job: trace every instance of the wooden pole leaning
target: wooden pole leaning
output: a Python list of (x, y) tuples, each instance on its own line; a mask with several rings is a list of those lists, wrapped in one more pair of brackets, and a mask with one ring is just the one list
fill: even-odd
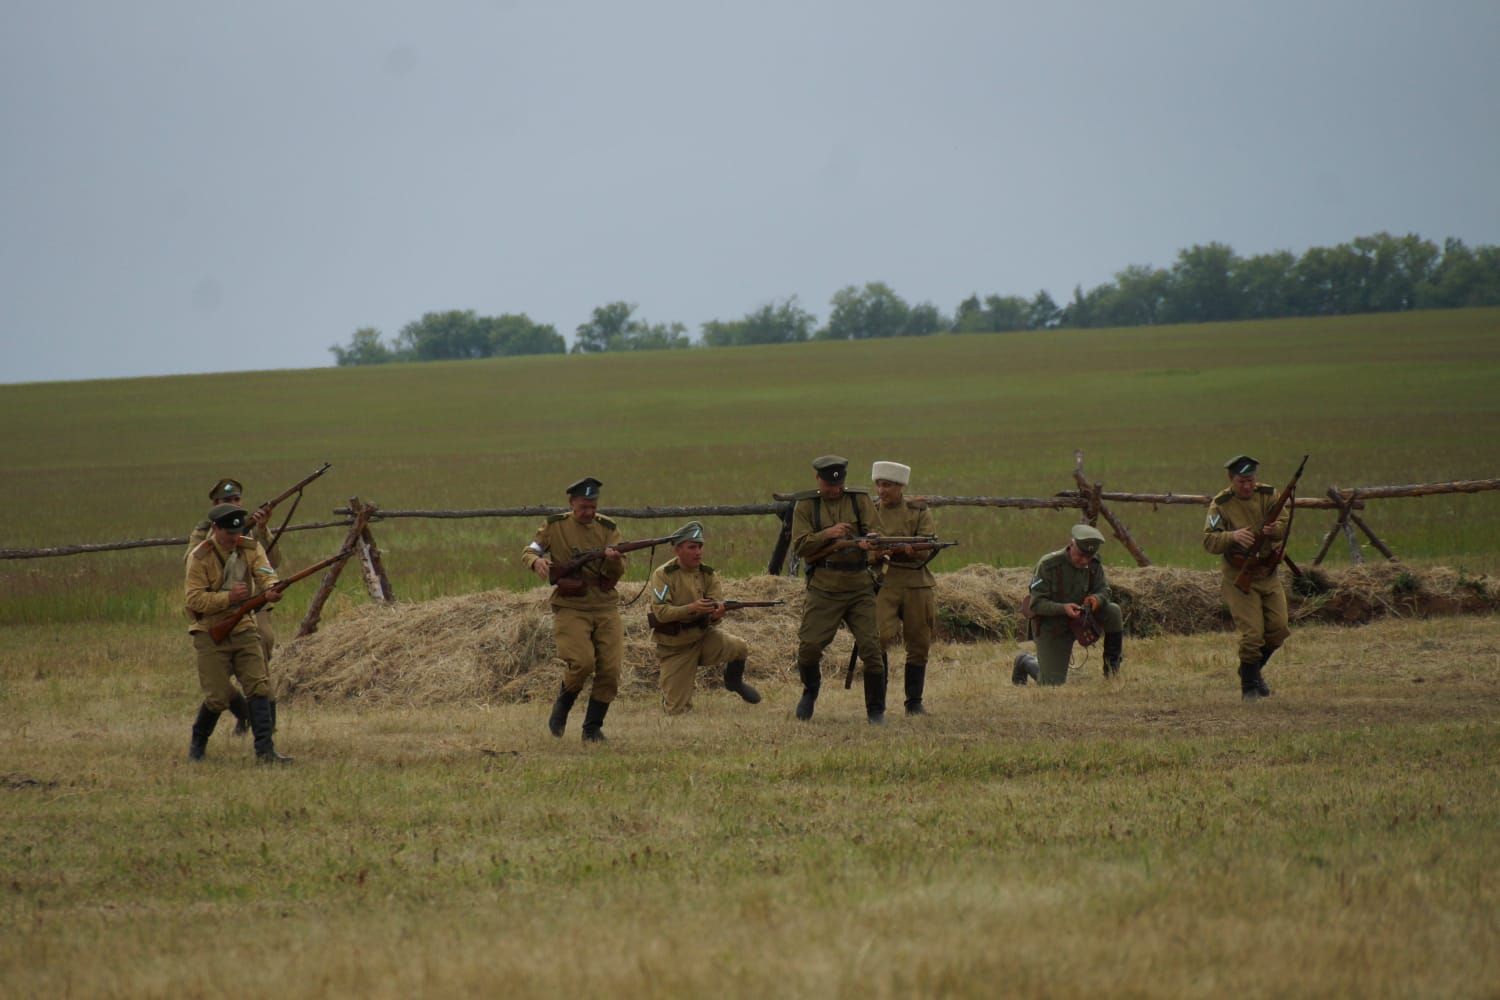
[(1144, 567), (1152, 565), (1151, 560), (1133, 538), (1125, 524), (1117, 518), (1111, 510), (1104, 505), (1102, 483), (1097, 482), (1090, 484), (1083, 473), (1083, 454), (1081, 450), (1074, 450), (1075, 464), (1073, 475), (1079, 487), (1080, 495), (1088, 497), (1085, 515), (1087, 522), (1092, 525), (1096, 525), (1098, 517), (1102, 516), (1111, 527), (1115, 536), (1125, 547), (1135, 559), (1138, 565)]
[[(332, 566), (325, 574), (296, 634), (297, 638), (311, 634), (317, 630), (323, 608), (330, 596), (346, 561), (340, 561)], [(349, 548), (361, 545), (373, 507), (367, 508), (362, 505), (356, 496), (349, 500), (349, 508), (355, 512), (354, 520), (344, 541), (343, 548)]]

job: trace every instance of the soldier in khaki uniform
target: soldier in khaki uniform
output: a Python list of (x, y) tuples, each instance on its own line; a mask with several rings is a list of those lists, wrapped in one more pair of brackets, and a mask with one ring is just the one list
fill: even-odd
[(553, 736), (562, 737), (568, 715), (585, 683), (593, 678), (582, 730), (584, 741), (603, 741), (602, 724), (619, 687), (624, 647), (624, 631), (615, 587), (627, 568), (625, 556), (612, 547), (623, 540), (613, 520), (596, 513), (602, 482), (589, 476), (567, 487), (570, 512), (551, 516), (539, 527), (533, 540), (522, 553), (522, 563), (546, 581), (553, 563), (562, 563), (586, 551), (599, 549), (604, 556), (585, 564), (578, 575), (558, 582), (551, 596), (557, 652), (567, 666), (547, 725)]
[(752, 705), (761, 702), (760, 694), (744, 681), (748, 648), (744, 640), (717, 628), (725, 613), (722, 583), (712, 567), (702, 563), (704, 533), (700, 522), (692, 521), (675, 533), (674, 558), (654, 570), (649, 585), (651, 600), (649, 620), (654, 633), (664, 709), (671, 716), (691, 711), (698, 666), (724, 664), (724, 687)]
[[(251, 537), (261, 545), (272, 568), (279, 569), (282, 557), (280, 548), (272, 546), (273, 538), (267, 523), (269, 516), (258, 508), (250, 512), (247, 536)], [(252, 616), (259, 635), (264, 659), (268, 670), (276, 642), (271, 616), (273, 608), (266, 606)], [(243, 487), (240, 481), (230, 478), (221, 478), (208, 494), (212, 505), (229, 504), (242, 507)], [(249, 728), (248, 711), (243, 693), (235, 691), (228, 707), (237, 720), (234, 735), (243, 735)], [(206, 519), (199, 522), (190, 535), (187, 551), (189, 555), (209, 534), (213, 524)], [(276, 723), (277, 708), (273, 685), (271, 704), (273, 729)]]
[(204, 699), (192, 729), (189, 759), (202, 760), (208, 740), (233, 693), (232, 677), (248, 697), (248, 710), (257, 760), (262, 763), (289, 763), (291, 759), (275, 752), (269, 681), (258, 632), (251, 616), (243, 617), (223, 643), (215, 643), (208, 631), (239, 603), (270, 589), (269, 602), (279, 601), (278, 578), (259, 543), (243, 534), (250, 518), (244, 509), (231, 504), (220, 504), (209, 510), (210, 534), (191, 551), (185, 563), (185, 608), (192, 623), (189, 628), (197, 655), (197, 668)]
[(1066, 683), (1074, 638), (1067, 621), (1077, 618), (1086, 607), (1095, 616), (1103, 630), (1103, 671), (1106, 678), (1117, 676), (1123, 656), (1123, 622), (1121, 608), (1109, 600), (1110, 592), (1098, 551), (1105, 539), (1101, 532), (1086, 523), (1072, 526), (1069, 546), (1044, 556), (1037, 564), (1029, 590), (1031, 615), (1029, 630), (1036, 643), (1037, 654), (1021, 653), (1015, 659), (1012, 682), (1024, 686), (1029, 677), (1044, 685), (1061, 685)]
[[(883, 573), (876, 601), (877, 623), (882, 647), (889, 648), (900, 638), (904, 640), (905, 654), (904, 678), (905, 708), (907, 715), (924, 715), (923, 696), (927, 661), (936, 619), (935, 580), (927, 565), (931, 559), (914, 552), (910, 545), (902, 545), (874, 557), (877, 571)], [(876, 461), (872, 467), (872, 478), (879, 496), (875, 508), (875, 532), (885, 536), (935, 535), (931, 512), (924, 503), (904, 499), (904, 490), (910, 480), (910, 466), (890, 461)]]
[(867, 715), (871, 724), (883, 724), (887, 681), (876, 620), (873, 578), (868, 565), (869, 542), (836, 546), (837, 541), (859, 538), (875, 530), (875, 512), (866, 491), (845, 488), (848, 460), (832, 454), (813, 460), (817, 489), (797, 494), (792, 521), (792, 550), (805, 562), (808, 581), (795, 661), (805, 689), (796, 708), (797, 719), (810, 720), (821, 685), (821, 656), (842, 622), (851, 629), (862, 664)]
[(1243, 699), (1253, 701), (1272, 694), (1261, 673), (1268, 660), (1289, 636), (1287, 598), (1275, 569), (1263, 571), (1250, 582), (1250, 594), (1241, 593), (1233, 584), (1244, 556), (1256, 542), (1257, 533), (1277, 542), (1285, 537), (1291, 506), (1285, 506), (1274, 524), (1264, 524), (1275, 499), (1275, 488), (1256, 482), (1257, 460), (1241, 454), (1229, 460), (1225, 466), (1230, 484), (1211, 501), (1203, 534), (1204, 549), (1223, 558), (1221, 592), (1239, 632), (1239, 673)]

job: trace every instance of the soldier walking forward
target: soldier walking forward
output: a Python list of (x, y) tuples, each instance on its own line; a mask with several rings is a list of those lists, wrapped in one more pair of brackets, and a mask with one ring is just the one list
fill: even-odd
[(1022, 653), (1015, 657), (1012, 682), (1024, 686), (1029, 678), (1045, 686), (1066, 684), (1075, 637), (1069, 623), (1087, 612), (1095, 617), (1103, 631), (1103, 673), (1106, 678), (1117, 676), (1123, 659), (1123, 624), (1121, 608), (1109, 600), (1110, 592), (1098, 551), (1105, 539), (1097, 529), (1084, 523), (1072, 526), (1069, 544), (1063, 549), (1050, 553), (1038, 561), (1029, 590), (1029, 635), (1036, 641), (1037, 654)]
[(272, 589), (280, 581), (258, 542), (244, 533), (250, 517), (244, 509), (232, 504), (220, 504), (209, 510), (209, 535), (191, 551), (186, 561), (185, 607), (192, 624), (188, 627), (197, 654), (197, 668), (204, 699), (192, 728), (189, 759), (203, 760), (209, 738), (234, 694), (231, 678), (236, 679), (248, 700), (247, 708), (257, 760), (261, 763), (289, 763), (291, 759), (276, 752), (273, 741), (273, 718), (270, 703), (270, 685), (258, 630), (250, 615), (243, 617), (223, 643), (215, 643), (208, 631), (241, 602), (269, 589), (268, 602), (279, 601), (282, 592)]
[(721, 630), (718, 626), (725, 613), (722, 583), (712, 567), (703, 563), (704, 533), (701, 523), (693, 520), (675, 532), (674, 557), (654, 570), (649, 585), (651, 600), (649, 620), (654, 633), (664, 710), (671, 716), (691, 711), (698, 666), (724, 664), (723, 686), (750, 704), (760, 703), (761, 695), (744, 681), (749, 645), (742, 639)]
[(821, 656), (843, 622), (851, 630), (862, 665), (867, 716), (870, 724), (883, 724), (887, 678), (877, 629), (873, 580), (868, 564), (869, 542), (849, 542), (874, 530), (875, 511), (865, 490), (845, 488), (848, 460), (834, 454), (815, 459), (816, 489), (797, 494), (792, 521), (792, 549), (806, 563), (807, 587), (795, 661), (804, 687), (795, 715), (799, 720), (811, 719), (821, 684)]
[(592, 679), (581, 735), (585, 742), (604, 741), (602, 725), (619, 688), (625, 638), (616, 587), (626, 568), (626, 557), (613, 547), (623, 540), (614, 521), (596, 512), (602, 482), (589, 476), (567, 487), (570, 512), (551, 516), (539, 527), (532, 542), (522, 552), (522, 563), (547, 582), (551, 568), (589, 550), (601, 550), (601, 558), (585, 563), (576, 575), (557, 580), (549, 601), (554, 615), (554, 636), (558, 655), (565, 663), (564, 675), (547, 726), (554, 736), (562, 737), (569, 714), (584, 685)]
[[(281, 548), (272, 546), (273, 538), (268, 525), (269, 515), (258, 508), (250, 512), (245, 534), (259, 543), (272, 569), (279, 569), (282, 557)], [(269, 678), (269, 668), (276, 642), (271, 616), (273, 608), (268, 604), (253, 614), (253, 621), (259, 636), (263, 656)], [(242, 507), (244, 487), (240, 481), (232, 478), (222, 478), (210, 489), (209, 498), (212, 505), (227, 504)], [(248, 708), (243, 693), (234, 689), (227, 708), (236, 719), (235, 735), (242, 735), (249, 730)], [(213, 523), (206, 519), (197, 524), (190, 534), (187, 553), (191, 554), (208, 536)], [(273, 730), (277, 721), (277, 704), (273, 682), (270, 701)]]
[[(899, 545), (874, 557), (877, 571), (881, 574), (876, 603), (879, 638), (884, 651), (901, 638), (905, 649), (904, 680), (905, 708), (907, 715), (926, 715), (923, 700), (928, 656), (936, 621), (935, 580), (927, 564), (931, 560), (916, 553), (910, 545)], [(932, 515), (925, 503), (906, 499), (903, 492), (910, 481), (911, 467), (900, 463), (879, 460), (872, 465), (872, 477), (878, 497), (875, 507), (875, 531), (882, 536), (935, 536)], [(889, 672), (888, 654), (883, 653), (887, 676)]]
[(1275, 542), (1284, 539), (1292, 506), (1287, 504), (1273, 524), (1265, 523), (1275, 500), (1275, 488), (1257, 482), (1258, 460), (1240, 454), (1225, 463), (1229, 485), (1212, 499), (1204, 528), (1203, 545), (1208, 552), (1221, 556), (1221, 591), (1239, 634), (1238, 656), (1242, 698), (1251, 702), (1272, 693), (1262, 675), (1263, 668), (1289, 636), (1287, 596), (1274, 567), (1253, 572), (1248, 593), (1243, 593), (1233, 585), (1244, 555), (1256, 543), (1258, 534)]

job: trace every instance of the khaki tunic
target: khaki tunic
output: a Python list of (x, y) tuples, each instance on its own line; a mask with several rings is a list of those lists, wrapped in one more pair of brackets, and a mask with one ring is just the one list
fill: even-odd
[(197, 668), (206, 706), (212, 711), (225, 711), (233, 694), (232, 677), (248, 697), (271, 697), (271, 690), (259, 632), (252, 615), (243, 617), (223, 643), (215, 643), (207, 630), (227, 617), (231, 609), (229, 590), (237, 583), (247, 583), (251, 598), (280, 582), (258, 541), (242, 535), (233, 550), (223, 550), (210, 538), (200, 543), (187, 557), (185, 572), (185, 610), (191, 622), (189, 628), (197, 656)]
[[(1238, 657), (1242, 664), (1259, 665), (1263, 648), (1278, 649), (1290, 635), (1288, 609), (1285, 591), (1276, 572), (1262, 570), (1250, 581), (1250, 594), (1243, 594), (1232, 584), (1239, 571), (1231, 562), (1231, 556), (1244, 554), (1244, 549), (1232, 542), (1231, 533), (1241, 528), (1259, 532), (1275, 502), (1275, 490), (1270, 485), (1258, 485), (1249, 500), (1242, 500), (1227, 488), (1215, 496), (1209, 507), (1202, 542), (1206, 551), (1221, 556), (1221, 592), (1239, 633)], [(1271, 537), (1278, 541), (1284, 538), (1292, 509), (1288, 504), (1277, 518)]]
[[(554, 635), (558, 656), (566, 663), (563, 684), (570, 692), (579, 692), (592, 676), (591, 699), (609, 703), (617, 695), (624, 652), (624, 633), (615, 586), (626, 570), (625, 556), (591, 561), (580, 571), (586, 585), (584, 593), (576, 597), (562, 596), (555, 588), (549, 600), (554, 613)], [(623, 541), (613, 520), (598, 514), (590, 524), (581, 524), (571, 512), (551, 516), (538, 529), (532, 542), (522, 551), (522, 563), (529, 569), (545, 555), (555, 566), (585, 551), (609, 547)]]
[(1031, 636), (1036, 642), (1040, 684), (1057, 685), (1066, 683), (1074, 641), (1065, 608), (1069, 604), (1082, 604), (1086, 597), (1094, 596), (1101, 605), (1096, 617), (1106, 634), (1123, 631), (1123, 616), (1119, 605), (1110, 601), (1110, 592), (1102, 563), (1095, 556), (1085, 568), (1074, 566), (1066, 548), (1045, 555), (1037, 564), (1029, 589), (1033, 617), (1029, 624)]
[[(262, 650), (265, 661), (268, 666), (277, 643), (272, 619), (273, 608), (269, 605), (254, 614), (253, 618), (258, 631)], [(253, 526), (248, 535), (260, 544), (272, 569), (279, 569), (282, 559), (282, 551), (279, 545), (271, 549), (272, 533), (267, 526)], [(191, 533), (185, 556), (185, 560), (203, 540), (208, 538), (212, 525), (210, 521), (205, 520), (200, 522)]]
[(712, 567), (702, 564), (695, 570), (683, 569), (675, 557), (654, 571), (649, 584), (652, 614), (659, 623), (679, 625), (680, 631), (675, 635), (654, 631), (664, 709), (670, 714), (679, 714), (691, 710), (698, 666), (712, 666), (745, 659), (749, 649), (744, 640), (723, 631), (714, 623), (685, 607), (704, 597), (718, 601), (724, 600), (722, 584)]
[[(884, 563), (882, 582), (875, 602), (880, 642), (887, 648), (903, 638), (907, 664), (926, 665), (936, 621), (935, 580), (930, 570), (925, 564), (928, 553), (919, 553), (912, 557), (889, 553), (887, 559), (872, 553), (872, 559)], [(875, 531), (884, 536), (935, 535), (931, 512), (925, 504), (902, 499), (889, 507), (878, 501), (875, 505)]]
[(826, 560), (808, 561), (829, 543), (815, 534), (838, 523), (849, 523), (858, 533), (874, 531), (875, 509), (864, 491), (846, 489), (837, 501), (824, 501), (818, 494), (800, 495), (792, 514), (792, 550), (808, 564), (808, 584), (798, 636), (797, 662), (799, 667), (818, 667), (823, 649), (832, 641), (841, 622), (849, 627), (865, 670), (880, 674), (884, 669), (875, 609), (873, 580), (865, 551), (851, 546)]

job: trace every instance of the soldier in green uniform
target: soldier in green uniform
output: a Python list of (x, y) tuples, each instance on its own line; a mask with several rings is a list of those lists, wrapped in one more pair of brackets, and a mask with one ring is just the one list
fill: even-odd
[[(248, 698), (248, 710), (257, 760), (262, 763), (289, 763), (291, 759), (275, 752), (269, 681), (258, 632), (251, 616), (244, 616), (223, 643), (215, 643), (208, 631), (238, 604), (275, 586), (279, 579), (259, 543), (244, 533), (250, 517), (244, 509), (232, 504), (218, 504), (209, 511), (209, 535), (187, 555), (185, 578), (185, 608), (191, 623), (189, 630), (197, 655), (197, 669), (204, 698), (193, 726), (188, 758), (201, 761), (220, 714), (228, 707), (235, 678)], [(272, 589), (268, 601), (280, 600), (280, 592)]]
[(675, 533), (674, 557), (653, 572), (649, 585), (651, 600), (649, 620), (654, 634), (665, 711), (671, 716), (691, 711), (698, 666), (724, 664), (724, 688), (752, 704), (760, 703), (761, 695), (744, 681), (748, 648), (746, 641), (717, 628), (725, 613), (722, 583), (713, 568), (703, 563), (704, 533), (701, 523), (693, 520)]
[(557, 653), (567, 666), (547, 725), (555, 737), (562, 737), (568, 715), (585, 683), (593, 677), (581, 735), (586, 742), (603, 741), (602, 725), (620, 684), (625, 635), (615, 587), (626, 569), (626, 558), (613, 547), (623, 541), (614, 521), (596, 512), (602, 482), (589, 476), (567, 487), (570, 512), (551, 516), (539, 527), (532, 542), (522, 552), (522, 563), (547, 582), (553, 562), (562, 563), (588, 550), (602, 550), (604, 557), (586, 563), (577, 576), (560, 580), (550, 596)]
[(1117, 676), (1123, 658), (1123, 623), (1120, 605), (1109, 601), (1110, 592), (1098, 551), (1105, 539), (1101, 532), (1086, 523), (1072, 526), (1069, 546), (1044, 556), (1037, 564), (1029, 590), (1031, 616), (1028, 628), (1036, 643), (1037, 654), (1021, 653), (1014, 659), (1013, 682), (1023, 686), (1030, 678), (1044, 685), (1061, 685), (1066, 683), (1074, 640), (1068, 621), (1082, 614), (1085, 608), (1096, 617), (1103, 631), (1103, 671), (1106, 678)]
[[(889, 648), (900, 638), (904, 640), (905, 654), (904, 676), (905, 710), (908, 715), (924, 715), (923, 697), (927, 661), (936, 619), (935, 582), (926, 558), (913, 551), (910, 545), (900, 545), (874, 557), (877, 571), (882, 574), (876, 604), (878, 630), (882, 647)], [(872, 465), (872, 478), (877, 491), (874, 529), (879, 535), (894, 536), (936, 535), (931, 514), (925, 503), (904, 498), (904, 490), (910, 480), (910, 467), (900, 463), (879, 460)]]
[(838, 546), (839, 541), (861, 538), (875, 529), (875, 511), (865, 490), (845, 488), (848, 460), (834, 454), (815, 459), (816, 489), (797, 494), (792, 519), (792, 550), (805, 562), (808, 580), (795, 663), (805, 688), (796, 708), (797, 719), (810, 720), (821, 685), (821, 656), (842, 622), (851, 629), (862, 664), (867, 717), (872, 724), (884, 723), (886, 676), (876, 620), (873, 578), (868, 565), (869, 543), (864, 540)]
[(1270, 657), (1289, 638), (1287, 597), (1275, 569), (1259, 571), (1251, 580), (1249, 594), (1241, 593), (1233, 584), (1244, 556), (1256, 542), (1257, 534), (1278, 541), (1284, 538), (1292, 507), (1288, 504), (1273, 524), (1264, 523), (1276, 497), (1274, 487), (1257, 483), (1258, 460), (1239, 454), (1225, 463), (1229, 484), (1210, 503), (1202, 541), (1206, 551), (1223, 557), (1221, 591), (1240, 636), (1238, 651), (1242, 697), (1250, 702), (1272, 694), (1261, 673)]
[[(282, 557), (280, 548), (272, 546), (272, 534), (267, 524), (268, 515), (259, 509), (250, 512), (246, 535), (255, 539), (262, 547), (272, 568), (279, 569)], [(266, 605), (252, 616), (259, 635), (263, 655), (268, 671), (276, 641), (271, 616), (272, 608)], [(213, 487), (208, 495), (212, 505), (229, 504), (242, 507), (243, 487), (240, 481), (230, 478), (221, 478)], [(237, 720), (234, 735), (243, 735), (249, 728), (248, 711), (243, 693), (235, 691), (228, 707)], [(187, 552), (191, 553), (210, 533), (213, 524), (206, 519), (199, 522), (190, 534)], [(277, 716), (277, 703), (273, 695), (270, 702), (274, 729)]]

